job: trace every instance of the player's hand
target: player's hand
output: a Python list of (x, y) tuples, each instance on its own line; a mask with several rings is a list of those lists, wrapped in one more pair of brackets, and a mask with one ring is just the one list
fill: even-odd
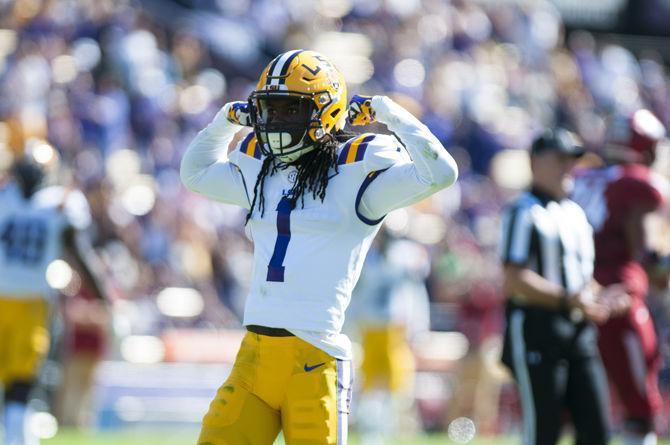
[(598, 302), (587, 302), (580, 306), (582, 311), (586, 318), (597, 324), (603, 324), (611, 315), (610, 311), (608, 307)]
[(598, 300), (594, 300), (592, 292), (581, 292), (570, 297), (570, 302), (569, 304), (571, 308), (580, 310), (585, 318), (597, 324), (602, 324), (610, 317), (611, 313), (610, 308), (605, 304)]
[(236, 101), (226, 104), (229, 108), (228, 107), (227, 119), (232, 123), (243, 126), (252, 126), (251, 122), (249, 106), (248, 102), (240, 101)]
[(612, 284), (602, 289), (599, 295), (599, 300), (609, 308), (610, 316), (618, 316), (623, 314), (630, 309), (632, 302), (632, 298), (628, 293), (624, 285), (620, 284)]
[(352, 125), (364, 125), (372, 123), (376, 121), (376, 115), (371, 105), (372, 97), (370, 96), (366, 96), (354, 95), (349, 102), (348, 115), (347, 122)]

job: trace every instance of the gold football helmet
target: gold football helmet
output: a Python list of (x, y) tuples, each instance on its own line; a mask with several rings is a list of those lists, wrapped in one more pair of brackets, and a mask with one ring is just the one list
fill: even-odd
[(292, 50), (279, 55), (263, 70), (256, 88), (249, 97), (250, 117), (262, 151), (267, 156), (273, 156), (284, 162), (292, 162), (311, 150), (329, 134), (342, 128), (346, 120), (346, 105), (347, 95), (344, 77), (325, 57), (314, 51)]

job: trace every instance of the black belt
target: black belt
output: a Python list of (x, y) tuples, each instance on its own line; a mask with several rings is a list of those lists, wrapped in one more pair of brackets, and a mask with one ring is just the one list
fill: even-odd
[(277, 328), (255, 325), (249, 325), (245, 328), (250, 332), (262, 335), (274, 337), (285, 337), (296, 336), (288, 330), (281, 328)]

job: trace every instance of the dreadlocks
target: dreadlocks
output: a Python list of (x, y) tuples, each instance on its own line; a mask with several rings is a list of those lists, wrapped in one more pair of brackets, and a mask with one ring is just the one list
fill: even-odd
[(286, 164), (279, 162), (272, 156), (265, 157), (254, 187), (254, 196), (244, 224), (250, 220), (257, 203), (263, 217), (265, 206), (264, 191), (265, 177), (273, 175), (277, 170), (293, 166), (297, 167), (297, 177), (289, 195), (290, 208), (295, 208), (299, 198), (301, 203), (304, 208), (304, 196), (306, 192), (311, 192), (313, 199), (319, 199), (323, 202), (330, 177), (329, 172), (332, 167), (337, 173), (337, 151), (339, 143), (347, 140), (355, 135), (343, 131), (339, 131), (335, 136), (327, 135), (326, 141), (322, 142), (313, 150), (305, 154), (291, 164)]

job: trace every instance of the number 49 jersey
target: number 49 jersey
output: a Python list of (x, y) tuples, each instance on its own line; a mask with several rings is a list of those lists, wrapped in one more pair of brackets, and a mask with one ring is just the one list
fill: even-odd
[(68, 227), (85, 228), (90, 222), (90, 213), (84, 196), (79, 191), (70, 191), (60, 187), (50, 187), (37, 192), (31, 199), (25, 199), (16, 185), (11, 183), (0, 191), (0, 294), (4, 297), (47, 297), (52, 293), (46, 277), (47, 266), (62, 255), (63, 245), (63, 233)]
[[(290, 207), (288, 195), (296, 180), (297, 170), (292, 166), (266, 177), (264, 189), (265, 209), (264, 216), (256, 207), (246, 229), (254, 244), (254, 270), (243, 323), (284, 328), (339, 358), (348, 358), (350, 351), (348, 339), (340, 333), (353, 288), (357, 281), (367, 252), (380, 226), (381, 219), (375, 221), (367, 218), (358, 211), (363, 193), (380, 172), (394, 164), (411, 162), (408, 155), (393, 136), (363, 134), (348, 141), (340, 146), (338, 152), (338, 172), (332, 171), (324, 201), (305, 192), (304, 202), (299, 198), (294, 209)], [(251, 133), (230, 156), (230, 161), (238, 166), (251, 192), (263, 162), (254, 137)]]

